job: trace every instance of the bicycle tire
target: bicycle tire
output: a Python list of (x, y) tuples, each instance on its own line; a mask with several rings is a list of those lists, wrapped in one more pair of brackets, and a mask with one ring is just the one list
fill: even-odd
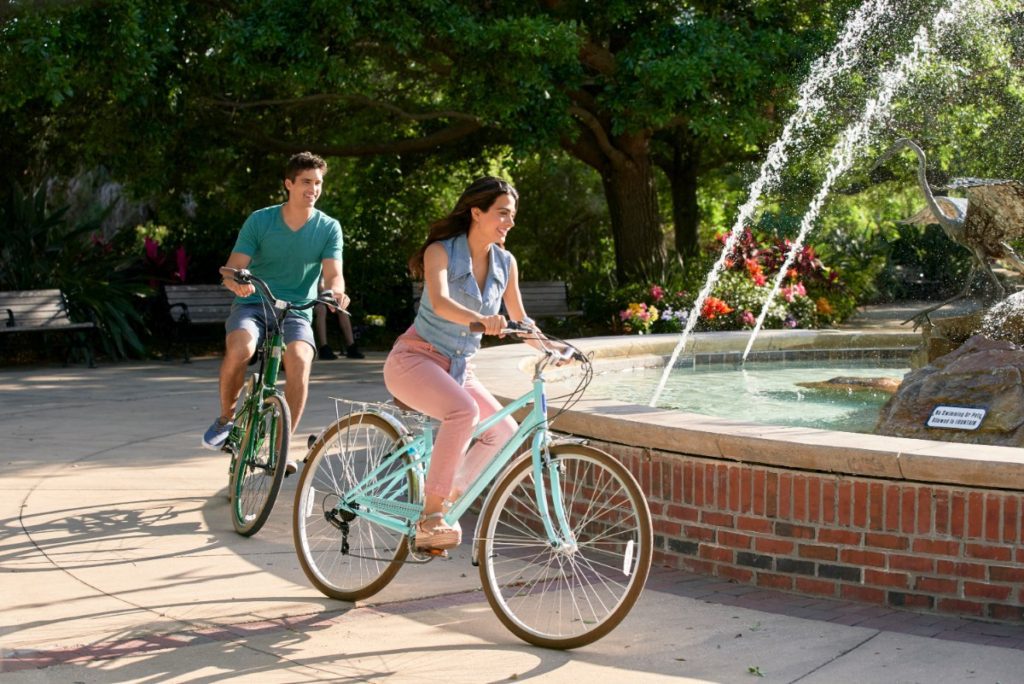
[(257, 374), (251, 374), (246, 380), (236, 400), (233, 416), (234, 424), (223, 449), (230, 454), (228, 476), (227, 499), (229, 503), (233, 501), (235, 479), (234, 475), (235, 467), (239, 457), (241, 439), (231, 437), (236, 433), (244, 436), (249, 417), (256, 411), (247, 406), (250, 397), (254, 394), (257, 383)]
[(263, 404), (243, 435), (235, 465), (233, 488), (234, 499), (231, 504), (232, 520), (236, 532), (244, 536), (251, 536), (257, 533), (269, 518), (284, 478), (290, 438), (291, 419), (287, 403), (277, 394), (264, 399)]
[[(568, 547), (554, 549), (548, 539), (537, 506), (531, 458), (514, 465), (499, 481), (486, 509), (482, 513), (479, 570), (485, 597), (503, 624), (523, 641), (546, 648), (569, 649), (589, 644), (606, 635), (622, 621), (640, 596), (651, 565), (653, 536), (649, 507), (636, 480), (613, 456), (588, 446), (568, 444), (551, 447), (551, 458), (559, 465), (563, 503), (575, 543)], [(551, 510), (550, 485), (545, 485)]]
[[(364, 412), (345, 416), (327, 428), (312, 447), (297, 488), (293, 514), (293, 540), (302, 569), (309, 581), (323, 594), (334, 599), (353, 601), (373, 595), (389, 583), (401, 567), (409, 551), (407, 535), (357, 516), (345, 521), (349, 532), (344, 536), (340, 525), (342, 521), (332, 513), (337, 502), (367, 475), (384, 463), (388, 455), (400, 445), (399, 433), (392, 424), (377, 414)], [(378, 493), (389, 501), (421, 503), (418, 479), (411, 470), (395, 489)], [(395, 472), (394, 467), (405, 467), (409, 457), (405, 456), (381, 472), (382, 477)], [(348, 542), (347, 550), (342, 548), (343, 539)], [(373, 484), (364, 491), (373, 492)]]

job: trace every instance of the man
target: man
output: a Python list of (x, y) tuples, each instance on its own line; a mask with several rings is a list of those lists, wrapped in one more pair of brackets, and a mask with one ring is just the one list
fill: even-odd
[[(321, 193), (327, 166), (324, 160), (308, 152), (292, 155), (285, 168), (284, 185), (288, 197), (286, 202), (256, 211), (244, 222), (226, 266), (235, 269), (247, 268), (267, 282), (276, 297), (298, 305), (317, 298), (320, 277), (342, 307), (347, 306), (342, 271), (342, 233), (338, 222), (314, 207)], [(222, 283), (237, 296), (225, 325), (226, 331), (225, 353), (220, 370), (220, 413), (202, 438), (203, 447), (216, 450), (222, 447), (231, 429), (234, 405), (244, 381), (248, 362), (257, 348), (269, 322), (253, 285), (226, 279)], [(308, 310), (290, 312), (282, 326), (286, 349), (283, 362), (286, 370), (285, 398), (291, 413), (293, 432), (300, 419), (307, 399), (309, 375), (316, 348)], [(298, 464), (288, 461), (285, 474), (295, 473)]]

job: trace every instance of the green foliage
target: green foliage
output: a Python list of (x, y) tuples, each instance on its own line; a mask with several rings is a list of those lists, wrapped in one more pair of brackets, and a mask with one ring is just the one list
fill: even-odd
[(72, 318), (79, 321), (93, 320), (99, 328), (104, 351), (113, 358), (125, 358), (130, 352), (143, 353), (143, 346), (135, 330), (142, 327), (142, 319), (135, 307), (148, 290), (138, 277), (136, 258), (123, 255), (134, 237), (126, 232), (109, 244), (94, 238), (99, 225), (94, 222), (71, 226), (65, 219), (66, 207), (50, 210), (47, 206), (45, 188), (28, 193), (12, 183), (0, 208), (0, 288), (14, 290), (59, 288), (67, 297)]
[[(307, 147), (329, 158), (332, 168), (320, 207), (340, 219), (346, 233), (346, 270), (358, 315), (385, 315), (389, 327), (400, 327), (410, 316), (404, 260), (423, 237), (428, 221), (446, 211), (467, 181), (483, 172), (508, 174), (523, 193), (518, 226), (509, 238), (525, 279), (560, 278), (594, 321), (607, 325), (624, 305), (616, 296), (616, 254), (637, 241), (641, 225), (650, 250), (659, 249), (677, 197), (665, 198), (681, 171), (670, 163), (677, 153), (691, 162), (704, 231), (730, 222), (770, 144), (794, 108), (793, 95), (813, 56), (827, 54), (843, 21), (861, 0), (717, 2), (567, 0), (555, 3), (365, 0), (360, 2), (253, 0), (232, 3), (116, 0), (100, 3), (15, 3), (0, 12), (0, 173), (30, 187), (102, 166), (168, 230), (162, 244), (188, 249), (190, 282), (213, 282), (248, 212), (281, 200), (280, 170), (287, 154)], [(897, 135), (911, 135), (925, 143), (937, 171), (953, 175), (1024, 177), (1024, 47), (1016, 0), (997, 0), (1002, 13), (981, 23), (965, 20), (897, 99), (892, 117), (853, 175), (866, 183), (868, 160)], [(843, 285), (837, 292), (806, 282), (809, 299), (827, 298), (839, 319), (865, 298), (911, 294), (884, 272), (886, 257), (927, 281), (959, 272), (941, 269), (941, 255), (963, 256), (936, 236), (898, 232), (890, 221), (907, 216), (914, 186), (912, 162), (906, 155), (889, 166), (896, 180), (849, 198), (831, 198), (811, 239), (820, 257)], [(862, 65), (832, 86), (825, 111), (806, 133), (805, 146), (793, 151), (777, 196), (765, 198), (764, 213), (778, 220), (757, 226), (785, 238), (819, 185), (829, 147), (878, 88), (878, 67), (897, 57), (913, 33), (945, 0), (912, 0), (865, 48)], [(665, 289), (696, 291), (713, 256), (706, 252), (658, 277)], [(640, 193), (616, 192), (615, 165), (651, 169), (640, 185), (661, 193), (649, 208), (627, 204)]]

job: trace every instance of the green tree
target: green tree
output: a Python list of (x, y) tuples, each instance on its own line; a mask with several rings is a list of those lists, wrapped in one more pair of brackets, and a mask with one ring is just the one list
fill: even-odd
[(203, 168), (218, 174), (233, 161), (250, 170), (254, 158), (306, 149), (333, 157), (414, 156), (445, 150), (464, 158), (507, 147), (520, 153), (558, 146), (599, 172), (606, 197), (619, 278), (659, 276), (665, 264), (664, 231), (655, 180), (655, 147), (667, 148), (681, 164), (662, 164), (673, 183), (677, 219), (684, 252), (696, 242), (695, 196), (699, 170), (741, 155), (748, 156), (774, 127), (774, 101), (784, 95), (808, 45), (819, 45), (834, 23), (833, 13), (850, 3), (783, 0), (715, 3), (668, 1), (520, 1), (383, 0), (339, 1), (241, 0), (229, 3), (115, 1), (47, 4), (40, 11), (7, 9), (0, 66), (7, 82), (18, 84), (0, 99), (0, 114), (16, 119), (14, 129), (41, 133), (36, 145), (64, 160), (101, 159), (135, 175), (138, 189), (191, 190)]
[[(353, 164), (353, 174), (366, 168), (424, 168), (426, 156), (466, 169), (485, 166), (491, 160), (561, 149), (598, 172), (606, 202), (619, 280), (658, 278), (665, 266), (665, 217), (671, 215), (678, 254), (693, 253), (700, 224), (701, 188), (744, 182), (792, 108), (792, 96), (812, 57), (829, 50), (839, 25), (858, 0), (483, 0), (306, 0), (236, 0), (222, 4), (189, 0), (123, 0), (7, 4), (0, 14), (0, 122), (10, 134), (2, 144), (6, 175), (37, 181), (51, 173), (73, 174), (83, 165), (105, 164), (116, 179), (130, 179), (135, 193), (158, 198), (166, 225), (174, 212), (230, 236), (256, 202), (278, 197), (279, 157), (306, 148), (334, 158), (387, 158), (388, 164)], [(942, 4), (939, 0), (915, 0), (900, 7), (910, 25)], [(872, 87), (870, 74), (854, 73), (843, 86), (862, 94)], [(444, 192), (451, 181), (442, 171), (436, 179), (416, 179)], [(1015, 107), (1006, 109), (999, 119), (1018, 130)], [(831, 107), (828, 115), (837, 121), (843, 112)]]

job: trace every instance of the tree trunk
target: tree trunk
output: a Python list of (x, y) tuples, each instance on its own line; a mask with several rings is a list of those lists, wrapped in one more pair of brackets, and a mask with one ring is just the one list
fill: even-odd
[(649, 156), (644, 155), (631, 158), (623, 163), (608, 165), (602, 176), (604, 189), (608, 205), (615, 248), (617, 280), (621, 284), (638, 281), (659, 282), (664, 278), (666, 256), (652, 167)]
[(698, 254), (698, 229), (700, 221), (700, 215), (697, 197), (699, 151), (694, 149), (683, 149), (679, 145), (674, 149), (672, 171), (669, 175), (676, 250), (679, 258), (684, 260)]

